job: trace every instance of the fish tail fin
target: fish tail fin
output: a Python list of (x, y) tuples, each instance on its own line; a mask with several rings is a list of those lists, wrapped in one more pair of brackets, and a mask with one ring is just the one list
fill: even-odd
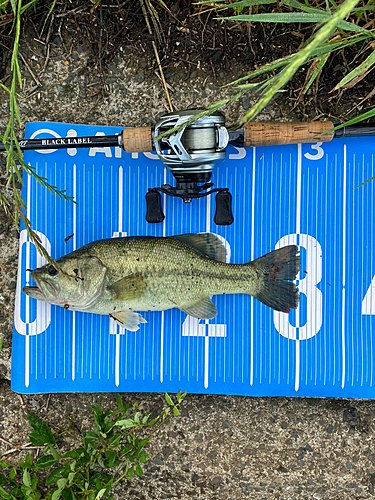
[(288, 280), (294, 280), (300, 269), (299, 247), (295, 245), (289, 245), (273, 251), (263, 256), (252, 262), (252, 264), (257, 266), (260, 272), (260, 281), (258, 290), (253, 296), (268, 306), (278, 311), (289, 313), (291, 309), (297, 309), (299, 302), (299, 295), (296, 285)]

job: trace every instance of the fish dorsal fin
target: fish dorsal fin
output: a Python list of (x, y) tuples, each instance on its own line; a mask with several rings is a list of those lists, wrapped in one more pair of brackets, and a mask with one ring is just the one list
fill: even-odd
[(217, 310), (209, 296), (204, 296), (194, 302), (183, 306), (176, 306), (182, 311), (189, 315), (199, 319), (213, 319), (217, 314)]
[(142, 275), (136, 274), (132, 274), (121, 279), (109, 286), (108, 285), (108, 290), (113, 293), (113, 299), (119, 301), (125, 302), (133, 299), (137, 299), (141, 297), (144, 293), (146, 288), (146, 284), (144, 279)]
[(119, 326), (124, 328), (130, 331), (137, 331), (140, 323), (148, 323), (140, 314), (133, 311), (117, 311), (109, 315)]
[(227, 249), (224, 242), (225, 240), (219, 236), (215, 234), (211, 233), (200, 233), (198, 234), (190, 233), (185, 234), (173, 236), (174, 239), (177, 239), (193, 247), (204, 254), (213, 259), (223, 262), (227, 262)]

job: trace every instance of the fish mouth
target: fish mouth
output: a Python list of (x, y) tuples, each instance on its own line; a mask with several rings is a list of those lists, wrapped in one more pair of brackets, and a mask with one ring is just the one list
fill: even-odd
[(46, 300), (43, 292), (37, 287), (25, 286), (22, 290), (24, 294), (32, 298), (36, 298), (35, 299), (44, 301)]
[(39, 277), (32, 271), (31, 275), (35, 282), (37, 286), (27, 286), (23, 287), (23, 293), (29, 296), (38, 300), (45, 301), (50, 301), (51, 299), (55, 299), (58, 295), (58, 290), (56, 286), (49, 280)]

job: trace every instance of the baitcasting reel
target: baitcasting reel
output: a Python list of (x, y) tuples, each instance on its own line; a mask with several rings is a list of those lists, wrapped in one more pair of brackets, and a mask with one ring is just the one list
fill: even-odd
[[(226, 156), (225, 149), (229, 141), (229, 134), (225, 126), (225, 118), (222, 113), (216, 112), (199, 118), (191, 124), (189, 120), (199, 114), (203, 110), (185, 110), (180, 112), (170, 113), (159, 117), (155, 127), (154, 136), (154, 146), (159, 158), (176, 179), (176, 188), (166, 184), (158, 188), (149, 188), (146, 197), (147, 209), (146, 220), (151, 223), (164, 221), (164, 216), (161, 206), (161, 194), (182, 198), (185, 203), (190, 203), (193, 198), (201, 198), (216, 192), (216, 210), (214, 218), (214, 222), (219, 225), (229, 225), (234, 221), (231, 209), (232, 198), (227, 188), (221, 188), (211, 189), (214, 183), (210, 182), (213, 169), (217, 164), (225, 160)], [(186, 124), (183, 128), (159, 139), (159, 136), (174, 128)]]

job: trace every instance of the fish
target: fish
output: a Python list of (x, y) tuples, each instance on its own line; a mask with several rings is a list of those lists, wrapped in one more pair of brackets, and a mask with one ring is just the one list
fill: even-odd
[(222, 238), (212, 233), (200, 233), (163, 237), (135, 236), (105, 239), (94, 241), (56, 260), (56, 266), (49, 263), (30, 272), (36, 286), (25, 286), (22, 291), (32, 298), (63, 307), (69, 310), (108, 315), (122, 327), (130, 331), (138, 331), (140, 323), (147, 323), (139, 312), (150, 311), (163, 311), (174, 308), (198, 319), (213, 319), (218, 313), (211, 297), (215, 295), (236, 294), (248, 294), (275, 310), (287, 313), (299, 306), (299, 295), (295, 280), (300, 268), (299, 246), (294, 245), (284, 246), (246, 264), (226, 264), (226, 249)]

